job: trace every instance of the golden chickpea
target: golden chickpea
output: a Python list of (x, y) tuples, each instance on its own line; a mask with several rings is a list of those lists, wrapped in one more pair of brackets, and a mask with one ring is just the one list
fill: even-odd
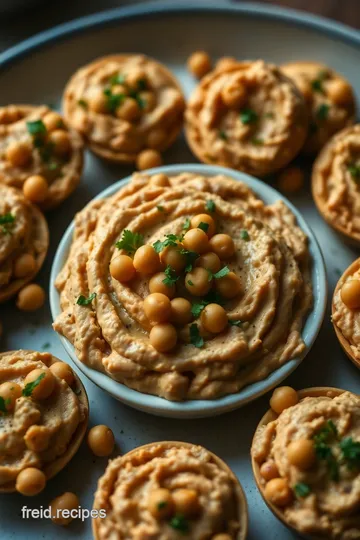
[(183, 326), (189, 323), (192, 319), (191, 306), (192, 308), (191, 304), (186, 298), (178, 297), (171, 300), (171, 312), (170, 321), (176, 325)]
[(158, 173), (160, 174), (153, 175), (150, 180), (150, 184), (153, 186), (162, 187), (166, 187), (170, 186), (170, 181), (168, 177), (168, 176), (163, 173)]
[(169, 517), (173, 514), (174, 510), (174, 505), (171, 493), (168, 489), (162, 488), (158, 488), (153, 490), (150, 494), (148, 501), (148, 508), (153, 517), (157, 519), (165, 519)]
[(292, 492), (286, 480), (282, 478), (276, 478), (271, 480), (266, 484), (264, 493), (267, 500), (271, 503), (277, 506), (283, 507), (288, 505), (292, 502), (293, 496)]
[(54, 145), (53, 148), (54, 153), (56, 156), (63, 157), (68, 155), (71, 149), (71, 143), (70, 138), (68, 132), (62, 129), (57, 129), (49, 133), (49, 138), (50, 142)]
[(143, 111), (148, 112), (152, 111), (155, 107), (157, 102), (156, 97), (154, 93), (150, 91), (143, 91), (139, 93), (139, 96), (143, 104)]
[(164, 146), (167, 140), (167, 132), (162, 128), (155, 128), (151, 131), (150, 131), (148, 135), (147, 134), (146, 144), (149, 148), (157, 150), (161, 150)]
[(127, 282), (131, 280), (135, 276), (136, 272), (133, 262), (132, 258), (127, 255), (122, 254), (111, 260), (110, 267), (109, 266), (111, 276), (115, 279), (120, 282)]
[(55, 524), (63, 526), (67, 525), (74, 519), (71, 515), (71, 510), (77, 510), (80, 504), (79, 497), (78, 499), (77, 495), (71, 492), (66, 492), (52, 500), (50, 504), (51, 514), (51, 519)]
[(304, 183), (304, 172), (298, 167), (289, 167), (283, 171), (279, 176), (278, 181), (278, 186), (280, 190), (289, 193), (294, 193), (298, 191), (303, 187)]
[(10, 162), (12, 166), (17, 167), (24, 167), (30, 163), (31, 157), (31, 148), (27, 143), (23, 142), (19, 142), (13, 141), (15, 142), (10, 143), (6, 151), (6, 159)]
[(346, 306), (350, 309), (354, 310), (360, 308), (360, 279), (350, 279), (344, 283), (341, 288), (340, 294), (342, 300)]
[(90, 110), (96, 113), (100, 114), (104, 114), (109, 113), (107, 97), (105, 95), (102, 89), (98, 89), (97, 91), (93, 93), (93, 95), (88, 98), (88, 102)]
[(24, 439), (26, 445), (29, 450), (36, 452), (41, 452), (47, 449), (49, 445), (50, 441), (49, 429), (45, 426), (33, 425), (28, 428), (25, 434)]
[(206, 330), (212, 333), (219, 333), (223, 331), (228, 325), (228, 321), (227, 314), (223, 307), (215, 303), (213, 303), (206, 306), (203, 310), (201, 314), (201, 322), (205, 330)]
[(239, 295), (242, 291), (242, 285), (241, 278), (233, 272), (229, 272), (226, 276), (216, 280), (215, 284), (216, 288), (219, 293), (223, 298), (228, 299), (234, 298)]
[(215, 68), (217, 70), (226, 70), (233, 67), (235, 64), (236, 66), (237, 60), (233, 57), (221, 57), (217, 62)]
[(20, 397), (22, 392), (21, 388), (18, 384), (14, 382), (9, 381), (1, 384), (0, 387), (0, 397), (2, 397), (5, 402), (5, 406), (7, 411), (13, 410), (15, 406), (16, 399)]
[(152, 328), (149, 335), (150, 343), (156, 350), (163, 353), (171, 351), (175, 346), (177, 342), (177, 333), (175, 328), (172, 324), (166, 323), (161, 323), (163, 324), (158, 324)]
[(44, 201), (48, 197), (49, 189), (47, 181), (43, 176), (39, 175), (35, 175), (28, 177), (25, 181), (23, 185), (23, 193), (25, 197), (29, 200), (34, 203), (40, 203)]
[(122, 95), (127, 94), (127, 90), (125, 86), (121, 84), (115, 84), (114, 86), (113, 84), (111, 91), (112, 89), (112, 94), (117, 95)]
[(21, 289), (18, 294), (16, 304), (19, 309), (23, 311), (34, 311), (40, 309), (43, 305), (45, 301), (45, 293), (42, 287), (36, 284), (30, 284)]
[(202, 255), (196, 260), (195, 265), (195, 266), (204, 268), (212, 272), (213, 273), (215, 273), (219, 271), (221, 267), (221, 263), (219, 258), (216, 254), (212, 252), (209, 252)]
[(279, 477), (279, 472), (277, 467), (274, 461), (270, 460), (263, 463), (260, 468), (260, 473), (263, 478), (267, 481), (274, 479)]
[(183, 488), (175, 490), (172, 494), (176, 513), (181, 514), (187, 517), (193, 516), (199, 513), (201, 508), (199, 499), (197, 491), (191, 489)]
[(139, 68), (126, 74), (126, 84), (137, 91), (139, 88), (140, 83), (146, 88), (147, 88), (149, 84), (145, 70)]
[(149, 289), (150, 293), (161, 293), (171, 299), (175, 296), (176, 288), (175, 284), (167, 285), (163, 282), (166, 278), (166, 274), (163, 272), (159, 272), (151, 277), (149, 281)]
[(46, 477), (43, 471), (32, 467), (30, 467), (22, 470), (18, 475), (16, 481), (16, 490), (23, 495), (28, 496), (32, 496), (36, 495), (41, 492), (45, 488), (46, 484)]
[(24, 380), (24, 388), (29, 384), (36, 382), (37, 384), (32, 387), (31, 397), (36, 400), (42, 400), (48, 398), (52, 393), (54, 389), (56, 380), (54, 375), (50, 369), (44, 368), (46, 369), (36, 368), (28, 373)]
[(64, 362), (59, 361), (54, 363), (49, 368), (54, 375), (60, 379), (65, 381), (69, 386), (72, 386), (75, 380), (75, 378), (74, 373), (72, 369), (68, 364)]
[(178, 247), (174, 246), (168, 246), (163, 249), (160, 254), (160, 262), (166, 266), (169, 265), (175, 272), (179, 273), (185, 268), (186, 264), (186, 257), (180, 253), (181, 246)]
[(112, 453), (114, 449), (115, 443), (114, 435), (112, 431), (108, 426), (104, 425), (97, 425), (90, 429), (87, 439), (88, 445), (91, 450), (93, 454), (99, 457), (104, 457), (108, 456)]
[(283, 386), (275, 389), (270, 400), (270, 406), (275, 413), (280, 414), (286, 409), (297, 404), (299, 400), (297, 392), (292, 388), (288, 386)]
[(195, 252), (201, 254), (209, 251), (209, 242), (207, 234), (202, 230), (197, 228), (195, 229), (191, 229), (185, 233), (182, 243), (187, 250)]
[(185, 277), (185, 285), (187, 289), (192, 295), (197, 296), (202, 296), (206, 295), (209, 291), (211, 287), (211, 279), (209, 279), (209, 274), (207, 270), (201, 267), (195, 267), (192, 271), (187, 273)]
[(14, 264), (14, 274), (15, 278), (23, 278), (35, 272), (36, 268), (36, 263), (35, 259), (33, 255), (29, 253), (24, 253), (17, 258)]
[(51, 111), (44, 116), (43, 121), (48, 133), (49, 132), (54, 131), (54, 130), (64, 128), (64, 123), (62, 118), (61, 115), (54, 111)]
[(200, 79), (205, 75), (211, 71), (212, 65), (211, 59), (209, 55), (204, 51), (196, 51), (188, 58), (187, 65), (189, 71), (196, 77)]
[(140, 152), (137, 157), (136, 164), (138, 170), (144, 170), (153, 168), (162, 165), (162, 159), (161, 155), (158, 151), (151, 149), (147, 149)]
[(211, 540), (232, 540), (232, 536), (226, 533), (219, 533), (221, 534), (216, 534), (216, 535), (211, 537)]
[(132, 98), (128, 98), (124, 100), (124, 101), (116, 111), (116, 116), (120, 118), (129, 122), (137, 119), (141, 115), (141, 111), (138, 104), (136, 100)]
[(144, 312), (149, 321), (156, 323), (160, 323), (168, 321), (170, 317), (171, 313), (171, 306), (170, 299), (162, 293), (157, 292), (149, 295), (145, 298), (143, 304)]
[(225, 234), (217, 234), (210, 239), (210, 249), (216, 253), (220, 259), (227, 259), (233, 256), (235, 252), (235, 247), (233, 239), (229, 235)]
[(243, 107), (246, 102), (247, 98), (247, 92), (246, 88), (243, 84), (239, 83), (235, 84), (230, 82), (229, 84), (225, 85), (221, 93), (222, 100), (226, 106), (231, 109), (239, 109)]
[(328, 82), (326, 86), (327, 95), (331, 101), (338, 105), (348, 105), (352, 103), (354, 99), (353, 91), (350, 85), (345, 81), (341, 79), (335, 79)]
[(312, 467), (316, 460), (316, 456), (313, 441), (306, 439), (298, 439), (290, 443), (287, 448), (287, 456), (290, 464), (302, 470), (306, 470)]
[(149, 243), (138, 248), (134, 255), (133, 264), (137, 272), (148, 275), (157, 272), (160, 268), (160, 261), (158, 253), (155, 250)]
[(208, 227), (203, 228), (204, 232), (206, 232), (206, 233), (209, 239), (210, 238), (214, 235), (215, 231), (215, 222), (213, 218), (207, 214), (201, 214), (194, 216), (191, 220), (191, 227), (194, 229), (198, 228), (201, 223), (208, 225)]

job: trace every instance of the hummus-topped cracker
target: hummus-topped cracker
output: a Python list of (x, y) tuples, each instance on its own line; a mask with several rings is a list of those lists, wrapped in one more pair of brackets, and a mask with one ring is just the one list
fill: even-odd
[(65, 200), (72, 193), (79, 183), (83, 165), (83, 142), (81, 136), (74, 130), (68, 127), (60, 115), (46, 106), (15, 105), (0, 108), (0, 183), (23, 189), (26, 196), (45, 210), (55, 207)]
[(278, 367), (302, 353), (305, 347), (301, 334), (303, 321), (312, 303), (307, 237), (298, 226), (294, 216), (282, 201), (267, 206), (244, 184), (221, 175), (213, 177), (184, 173), (176, 176), (135, 174), (132, 181), (107, 200), (95, 200), (76, 216), (74, 236), (68, 259), (56, 281), (62, 312), (54, 321), (54, 328), (74, 345), (79, 360), (137, 391), (160, 396), (169, 400), (211, 399), (237, 392), (246, 385), (263, 379)]
[(72, 77), (66, 87), (63, 100), (64, 113), (69, 124), (83, 135), (91, 150), (101, 157), (110, 161), (127, 163), (134, 162), (141, 151), (145, 149), (152, 149), (162, 152), (173, 144), (182, 129), (184, 105), (184, 99), (178, 81), (166, 67), (154, 60), (143, 55), (125, 54), (108, 56), (96, 60), (86, 66), (79, 69)]
[(24, 285), (32, 280), (41, 268), (48, 250), (49, 240), (49, 233), (46, 221), (40, 210), (24, 198), (21, 192), (14, 188), (8, 187), (0, 183), (0, 302), (4, 302), (16, 294)]
[(281, 67), (282, 72), (295, 83), (303, 95), (306, 102), (310, 119), (309, 132), (303, 151), (308, 154), (316, 154), (328, 141), (335, 133), (354, 123), (356, 110), (355, 97), (350, 83), (342, 76), (324, 64), (303, 61), (286, 64)]
[(189, 145), (196, 156), (205, 163), (227, 166), (257, 176), (265, 176), (287, 165), (301, 149), (307, 135), (308, 121), (305, 103), (301, 95), (293, 83), (274, 65), (259, 60), (252, 62), (233, 62), (225, 64), (204, 77), (191, 95), (186, 111), (186, 134)]

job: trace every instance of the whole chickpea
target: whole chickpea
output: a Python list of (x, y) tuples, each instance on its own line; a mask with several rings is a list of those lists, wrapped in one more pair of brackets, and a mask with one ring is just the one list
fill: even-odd
[(37, 368), (29, 372), (26, 376), (24, 380), (24, 390), (27, 386), (36, 382), (31, 391), (31, 397), (36, 400), (42, 400), (48, 398), (52, 393), (55, 387), (56, 380), (54, 375), (51, 370), (47, 368), (43, 369)]
[(174, 510), (174, 504), (173, 499), (171, 493), (168, 489), (162, 488), (158, 488), (151, 491), (148, 501), (148, 508), (153, 517), (157, 519), (165, 519), (172, 515)]
[(163, 173), (158, 173), (160, 174), (153, 175), (150, 180), (150, 184), (153, 186), (162, 187), (166, 187), (170, 186), (170, 181), (168, 177), (168, 176)]
[(137, 157), (136, 164), (138, 170), (144, 170), (149, 169), (160, 166), (163, 163), (161, 155), (157, 150), (151, 149), (147, 149), (140, 152)]
[(141, 111), (136, 100), (132, 98), (128, 98), (124, 100), (124, 101), (116, 111), (116, 116), (120, 118), (129, 122), (137, 119), (141, 115)]
[(143, 306), (144, 312), (146, 316), (151, 322), (156, 323), (162, 323), (168, 321), (170, 317), (171, 313), (171, 305), (169, 297), (159, 292), (156, 292), (149, 295), (144, 299)]
[(45, 426), (35, 425), (31, 425), (28, 429), (25, 434), (24, 439), (26, 445), (29, 450), (36, 452), (41, 452), (47, 449), (49, 445), (50, 441), (49, 429)]
[(28, 143), (23, 142), (19, 142), (13, 141), (15, 142), (10, 143), (6, 150), (6, 159), (10, 162), (12, 166), (17, 167), (24, 167), (30, 163), (32, 151)]
[(167, 285), (163, 282), (166, 278), (166, 274), (164, 272), (160, 272), (153, 275), (149, 281), (149, 289), (150, 293), (162, 293), (170, 299), (174, 297), (176, 292), (176, 288), (175, 284)]
[[(65, 492), (51, 501), (50, 505), (51, 513), (51, 519), (55, 524), (65, 526), (69, 524), (74, 518), (67, 514), (72, 511), (70, 510), (75, 510), (79, 507), (80, 503), (79, 499), (75, 493), (69, 492)], [(68, 511), (66, 513), (63, 511)]]
[(93, 454), (100, 457), (104, 457), (109, 456), (113, 452), (115, 444), (115, 440), (114, 435), (112, 431), (108, 426), (104, 425), (97, 425), (90, 429), (87, 439), (88, 444)]
[(360, 308), (360, 280), (352, 278), (347, 281), (342, 285), (340, 293), (341, 298), (344, 303), (349, 309), (354, 310)]
[(6, 411), (11, 411), (15, 408), (16, 399), (20, 397), (22, 392), (20, 386), (14, 382), (8, 381), (0, 384), (0, 397), (2, 397), (5, 403)]
[(219, 271), (221, 267), (221, 262), (219, 258), (216, 254), (212, 252), (209, 252), (202, 255), (196, 260), (195, 265), (196, 266), (202, 267), (206, 269), (212, 271), (210, 272), (215, 273)]
[(247, 91), (245, 86), (241, 83), (233, 84), (235, 83), (230, 83), (225, 85), (221, 93), (222, 101), (228, 108), (233, 109), (239, 109), (243, 107), (246, 102), (247, 98)]
[(88, 102), (90, 110), (96, 113), (100, 114), (104, 114), (109, 113), (109, 111), (107, 103), (107, 99), (104, 93), (103, 89), (98, 89), (88, 98)]
[(171, 300), (171, 310), (170, 321), (177, 325), (182, 326), (186, 325), (191, 321), (193, 317), (191, 311), (192, 306), (190, 302), (184, 298), (178, 297)]
[(188, 59), (187, 64), (188, 70), (196, 77), (200, 79), (209, 72), (210, 72), (212, 68), (212, 64), (210, 56), (204, 51), (194, 51)]
[(215, 281), (215, 286), (220, 295), (225, 299), (229, 299), (234, 298), (240, 294), (243, 290), (241, 278), (233, 272), (229, 272), (227, 275)]
[(287, 449), (287, 456), (290, 464), (302, 470), (306, 470), (312, 467), (316, 460), (316, 456), (313, 441), (306, 439), (300, 439), (292, 441), (288, 446)]
[(353, 91), (351, 87), (348, 82), (341, 79), (333, 79), (328, 82), (326, 86), (327, 94), (328, 96), (335, 104), (344, 106), (348, 105), (354, 101), (354, 96)]
[(163, 353), (171, 351), (175, 346), (177, 342), (177, 333), (175, 328), (172, 324), (166, 323), (162, 323), (154, 326), (151, 330), (149, 335), (150, 343), (156, 350)]
[(162, 128), (153, 128), (155, 129), (151, 130), (147, 136), (146, 143), (149, 148), (157, 150), (162, 150), (167, 139), (167, 132)]
[(235, 245), (233, 239), (229, 235), (225, 234), (215, 234), (210, 240), (210, 249), (217, 254), (220, 259), (227, 259), (233, 256), (235, 252)]
[(212, 333), (219, 333), (223, 331), (228, 325), (228, 321), (227, 314), (224, 308), (217, 304), (213, 303), (206, 306), (203, 310), (201, 314), (201, 322), (205, 330), (206, 330)]
[(64, 127), (64, 123), (63, 119), (60, 114), (54, 111), (51, 111), (46, 114), (43, 119), (43, 122), (46, 128), (47, 132), (50, 132)]
[(23, 185), (23, 193), (25, 197), (29, 200), (34, 203), (40, 203), (44, 201), (48, 196), (49, 192), (49, 188), (47, 180), (41, 175), (32, 175), (26, 179)]
[(54, 154), (60, 157), (63, 157), (68, 155), (71, 149), (71, 143), (70, 138), (68, 132), (62, 129), (57, 129), (49, 133), (49, 138), (50, 142), (54, 145), (53, 148)]
[(193, 251), (200, 254), (205, 253), (209, 251), (209, 242), (207, 234), (204, 230), (197, 228), (195, 229), (191, 229), (185, 233), (184, 237), (182, 242), (185, 248), (190, 251)]
[(198, 493), (193, 489), (182, 488), (174, 491), (172, 495), (176, 511), (176, 513), (181, 514), (187, 517), (193, 516), (199, 513), (201, 509)]
[(179, 273), (185, 268), (186, 264), (186, 257), (180, 253), (181, 246), (166, 246), (160, 253), (160, 262), (166, 266), (169, 265), (175, 272)]
[(134, 267), (136, 271), (147, 275), (152, 274), (156, 272), (160, 269), (160, 261), (158, 253), (155, 251), (154, 247), (149, 244), (145, 244), (137, 249), (134, 256), (133, 263)]
[(40, 309), (43, 305), (45, 301), (45, 293), (42, 287), (36, 284), (29, 284), (19, 291), (17, 299), (16, 304), (19, 309), (23, 311), (34, 311)]
[(135, 276), (136, 272), (133, 262), (132, 258), (127, 255), (121, 254), (116, 257), (111, 261), (109, 269), (111, 276), (115, 279), (120, 282), (127, 282), (131, 280)]
[(207, 214), (201, 214), (194, 216), (191, 220), (191, 227), (194, 229), (198, 228), (201, 224), (204, 224), (202, 230), (207, 233), (208, 238), (211, 238), (215, 233), (215, 222), (213, 218)]
[(59, 378), (63, 380), (70, 386), (72, 386), (75, 380), (75, 378), (74, 373), (72, 369), (68, 364), (64, 362), (59, 361), (54, 363), (49, 368), (54, 375)]
[(288, 386), (283, 386), (275, 389), (270, 400), (270, 406), (276, 414), (280, 414), (286, 409), (297, 404), (299, 400), (297, 392), (292, 388)]
[(209, 275), (208, 271), (204, 268), (199, 267), (195, 267), (192, 271), (187, 273), (185, 277), (185, 286), (188, 291), (195, 296), (202, 296), (206, 295), (209, 291), (211, 287), (211, 278), (209, 281)]
[(276, 478), (271, 480), (266, 484), (264, 493), (267, 500), (271, 503), (277, 506), (282, 507), (289, 505), (293, 499), (293, 495), (288, 483), (285, 479), (281, 478)]
[(270, 460), (263, 463), (260, 468), (260, 473), (263, 478), (267, 481), (274, 479), (279, 477), (279, 472), (277, 467), (274, 461)]
[(36, 495), (41, 492), (45, 488), (46, 484), (46, 477), (43, 471), (32, 467), (30, 467), (22, 470), (18, 475), (16, 481), (16, 490), (23, 495), (28, 496), (32, 496)]

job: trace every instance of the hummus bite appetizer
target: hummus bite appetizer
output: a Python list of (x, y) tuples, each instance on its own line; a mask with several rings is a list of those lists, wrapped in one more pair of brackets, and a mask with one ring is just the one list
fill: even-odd
[(332, 227), (346, 240), (360, 247), (360, 221), (359, 216), (360, 194), (360, 123), (345, 129), (333, 137), (321, 151), (314, 164), (312, 174), (312, 194), (318, 210), (327, 223)]
[(247, 504), (241, 485), (229, 467), (218, 457), (201, 446), (180, 442), (158, 442), (139, 447), (122, 456), (110, 461), (103, 476), (99, 480), (95, 495), (93, 509), (106, 514), (106, 518), (93, 518), (93, 532), (95, 540), (103, 540), (117, 535), (119, 530), (124, 538), (163, 538), (174, 540), (181, 537), (199, 540), (206, 538), (213, 540), (245, 540), (247, 533)]
[(279, 387), (274, 392), (270, 402), (271, 409), (265, 414), (257, 428), (253, 441), (251, 450), (253, 471), (258, 488), (270, 510), (287, 526), (308, 540), (347, 540), (360, 538), (360, 396), (347, 391), (324, 387), (306, 389), (298, 392), (289, 387)]
[(189, 99), (185, 116), (186, 137), (192, 151), (202, 162), (224, 166), (240, 170), (252, 175), (263, 177), (284, 167), (298, 154), (304, 143), (308, 128), (308, 120), (304, 99), (293, 83), (274, 65), (259, 60), (251, 62), (224, 62), (202, 79)]
[(24, 495), (33, 496), (43, 490), (47, 481), (61, 470), (71, 459), (79, 448), (86, 431), (88, 416), (88, 402), (85, 390), (80, 381), (68, 364), (60, 361), (49, 353), (23, 350), (0, 353), (0, 492), (10, 492), (17, 491)]
[(181, 131), (183, 123), (184, 99), (179, 83), (170, 71), (163, 65), (154, 60), (143, 55), (125, 54), (102, 57), (79, 69), (72, 77), (68, 83), (64, 93), (63, 104), (65, 117), (70, 125), (83, 135), (91, 150), (100, 157), (113, 162), (130, 163), (137, 161), (143, 150), (148, 158), (141, 157), (140, 161), (141, 169), (161, 164), (161, 153), (173, 144)]
[(235, 393), (248, 384), (261, 380), (284, 363), (302, 354), (305, 348), (301, 333), (303, 322), (312, 304), (312, 290), (310, 281), (308, 239), (298, 226), (295, 217), (282, 201), (267, 206), (243, 183), (221, 175), (207, 177), (199, 174), (185, 173), (170, 177), (164, 174), (148, 175), (137, 173), (128, 184), (107, 200), (94, 200), (75, 218), (75, 230), (68, 258), (55, 283), (60, 295), (61, 312), (54, 321), (54, 329), (71, 342), (80, 361), (135, 390), (174, 401), (212, 399)]
[(303, 95), (307, 106), (310, 120), (309, 133), (303, 149), (304, 153), (313, 155), (320, 151), (321, 149), (335, 133), (353, 124), (355, 120), (356, 110), (355, 97), (351, 85), (345, 78), (327, 66), (319, 63), (303, 61), (305, 62), (295, 62), (283, 65), (281, 69), (286, 76), (293, 80)]
[(0, 183), (0, 303), (4, 302), (18, 293), (28, 283), (34, 278), (41, 268), (48, 250), (49, 240), (49, 233), (47, 223), (41, 211), (24, 197), (22, 193), (16, 189)]
[(79, 183), (83, 165), (83, 142), (81, 136), (74, 130), (68, 127), (60, 114), (45, 106), (17, 105), (11, 105), (0, 108), (0, 183), (22, 189), (25, 197), (45, 210), (55, 207), (69, 197)]

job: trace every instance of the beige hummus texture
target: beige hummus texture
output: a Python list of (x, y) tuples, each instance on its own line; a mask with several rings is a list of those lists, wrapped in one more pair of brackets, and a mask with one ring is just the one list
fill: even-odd
[[(301, 533), (328, 539), (345, 540), (354, 540), (360, 538), (360, 476), (358, 468), (349, 468), (340, 456), (339, 441), (350, 436), (354, 442), (360, 442), (360, 397), (349, 392), (345, 392), (336, 397), (306, 397), (297, 404), (283, 411), (277, 419), (261, 427), (256, 433), (252, 448), (252, 455), (259, 464), (269, 459), (274, 460), (281, 477), (286, 479), (291, 487), (303, 482), (310, 487), (310, 494), (305, 497), (298, 497), (284, 509), (285, 521)], [(330, 444), (333, 453), (339, 464), (339, 481), (332, 480), (325, 460), (318, 460), (312, 468), (306, 471), (302, 471), (289, 463), (286, 451), (290, 442), (299, 439), (312, 439), (324, 426), (328, 421), (332, 421), (337, 431), (337, 436)]]
[[(17, 105), (11, 105), (0, 108), (0, 182), (20, 189), (28, 177), (35, 175), (42, 175), (47, 181), (49, 189), (47, 198), (38, 205), (43, 209), (50, 209), (60, 204), (72, 193), (79, 183), (83, 165), (83, 142), (81, 136), (63, 123), (58, 128), (68, 132), (71, 148), (69, 154), (66, 158), (59, 158), (52, 152), (49, 144), (46, 151), (42, 154), (34, 142), (34, 139), (28, 130), (27, 123), (45, 119), (43, 118), (52, 110), (46, 106)], [(15, 143), (25, 143), (31, 150), (31, 158), (28, 164), (22, 167), (12, 165), (6, 158), (6, 151), (9, 145)]]
[(324, 148), (314, 164), (312, 176), (312, 189), (314, 198), (319, 210), (328, 223), (340, 232), (355, 240), (360, 242), (360, 125), (358, 124), (339, 132)]
[[(37, 401), (29, 397), (21, 396), (16, 401), (14, 410), (5, 414), (0, 413), (0, 487), (11, 482), (15, 481), (19, 472), (28, 467), (42, 468), (52, 462), (66, 451), (78, 426), (85, 418), (86, 413), (78, 398), (65, 381), (57, 378), (55, 389), (48, 399)], [(52, 354), (47, 353), (20, 351), (14, 351), (0, 355), (0, 383), (11, 381), (23, 387), (23, 380), (30, 371), (39, 368), (43, 369), (49, 366), (53, 360)], [(42, 451), (36, 452), (27, 448), (24, 438), (29, 427), (35, 425), (42, 427), (42, 434), (48, 436), (48, 446)]]
[[(180, 86), (176, 79), (166, 67), (151, 58), (141, 55), (114, 55), (101, 58), (78, 70), (71, 78), (65, 90), (63, 102), (65, 116), (70, 125), (84, 136), (92, 151), (106, 159), (117, 162), (134, 162), (140, 151), (149, 147), (162, 151), (172, 145), (181, 131), (183, 122), (184, 100)], [(100, 111), (93, 109), (91, 104), (94, 95), (103, 96), (104, 92), (118, 93), (122, 98), (117, 109), (112, 112), (108, 110)], [(117, 112), (121, 105), (130, 95), (134, 95), (140, 105), (140, 114), (133, 119), (120, 117)], [(149, 145), (148, 139), (156, 131), (159, 143)], [(124, 83), (116, 85), (111, 82), (117, 76), (123, 78)], [(130, 85), (130, 81), (138, 78), (141, 84)]]
[[(190, 97), (186, 111), (186, 133), (189, 146), (202, 162), (230, 167), (258, 176), (263, 176), (285, 167), (295, 156), (303, 146), (307, 133), (308, 121), (305, 102), (293, 83), (283, 75), (275, 65), (259, 61), (234, 63), (226, 67), (217, 69), (203, 78)], [(245, 89), (246, 96), (241, 107), (229, 108), (222, 102), (222, 92), (225, 87), (236, 88), (240, 85)], [(256, 116), (245, 118), (250, 109)]]
[[(96, 540), (120, 537), (124, 540), (157, 539), (175, 540), (181, 537), (196, 540), (208, 539), (217, 533), (226, 533), (235, 539), (240, 528), (240, 505), (237, 497), (236, 480), (229, 470), (220, 466), (219, 461), (203, 447), (192, 445), (183, 446), (177, 442), (175, 447), (168, 443), (155, 443), (110, 461), (104, 475), (99, 480), (94, 502), (94, 510), (106, 510), (106, 518), (95, 520)], [(149, 497), (152, 491), (163, 487), (171, 492), (184, 488), (194, 490), (198, 495), (201, 511), (196, 517), (188, 520), (189, 529), (187, 533), (177, 531), (171, 527), (168, 520), (157, 520), (147, 508)]]
[[(54, 328), (73, 344), (79, 361), (138, 391), (160, 396), (170, 400), (211, 399), (236, 392), (249, 383), (260, 380), (286, 362), (302, 353), (306, 347), (301, 336), (303, 321), (312, 303), (312, 292), (310, 283), (308, 241), (290, 210), (280, 201), (267, 206), (244, 184), (224, 176), (208, 177), (187, 173), (170, 178), (170, 187), (159, 187), (151, 183), (151, 178), (145, 174), (134, 174), (132, 181), (109, 199), (94, 201), (76, 216), (73, 240), (67, 262), (56, 280), (62, 311), (54, 321)], [(208, 201), (215, 203), (213, 217), (217, 223), (217, 231), (229, 234), (235, 242), (236, 250), (234, 257), (227, 262), (229, 268), (242, 278), (244, 294), (225, 303), (229, 320), (241, 321), (240, 326), (229, 326), (220, 334), (205, 337), (202, 348), (180, 341), (174, 351), (164, 354), (154, 350), (149, 341), (150, 324), (144, 313), (143, 300), (148, 294), (148, 278), (141, 274), (127, 284), (119, 282), (110, 277), (109, 262), (120, 253), (115, 244), (125, 229), (144, 234), (144, 242), (151, 244), (169, 234), (182, 234), (185, 219), (204, 212)], [(96, 293), (90, 305), (77, 305), (77, 298)], [(178, 295), (196, 301), (186, 290), (179, 290)], [(241, 237), (243, 229), (249, 233), (248, 242)]]

